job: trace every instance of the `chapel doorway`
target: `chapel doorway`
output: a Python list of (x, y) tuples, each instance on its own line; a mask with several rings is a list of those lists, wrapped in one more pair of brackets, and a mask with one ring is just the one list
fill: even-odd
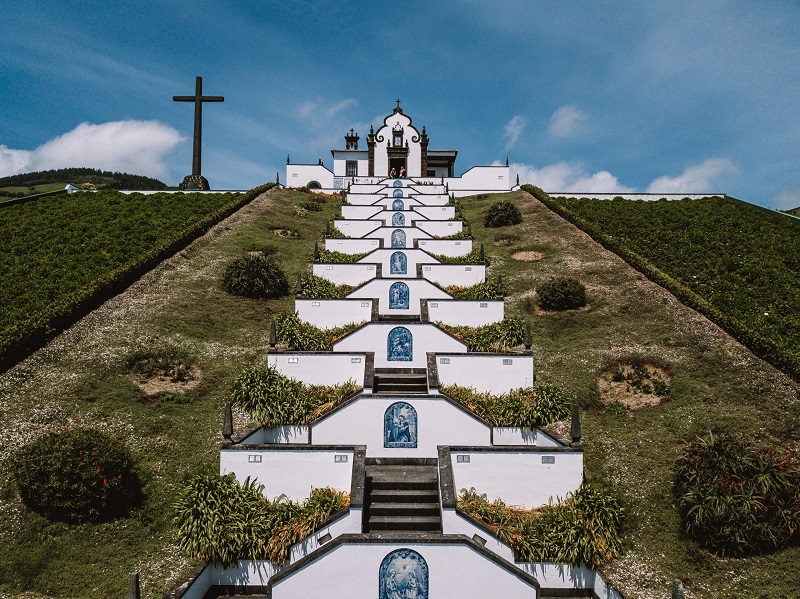
[(391, 173), (394, 168), (395, 175), (398, 179), (400, 176), (401, 168), (405, 168), (405, 176), (408, 177), (406, 162), (406, 157), (400, 158), (389, 158), (389, 173)]

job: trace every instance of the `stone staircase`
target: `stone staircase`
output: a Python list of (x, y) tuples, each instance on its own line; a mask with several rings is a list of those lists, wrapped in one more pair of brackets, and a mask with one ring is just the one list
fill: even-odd
[(425, 369), (376, 369), (374, 374), (373, 393), (405, 395), (412, 394), (428, 394), (428, 388), (427, 373)]
[(442, 523), (439, 496), (438, 466), (435, 459), (394, 459), (368, 459), (366, 465), (364, 532), (409, 532), (442, 533)]

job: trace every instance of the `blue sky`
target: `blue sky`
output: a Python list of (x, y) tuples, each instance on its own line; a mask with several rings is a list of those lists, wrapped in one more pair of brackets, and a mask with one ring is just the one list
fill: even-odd
[(191, 170), (192, 106), (171, 101), (173, 95), (192, 95), (196, 74), (204, 77), (204, 94), (225, 96), (225, 103), (204, 105), (203, 171), (214, 188), (248, 188), (284, 175), (287, 153), (297, 162), (331, 161), (330, 148), (344, 146), (343, 133), (352, 126), (363, 135), (395, 106), (396, 97), (417, 126), (426, 125), (433, 149), (459, 149), (456, 171), (509, 158), (522, 180), (554, 191), (722, 192), (773, 208), (800, 207), (800, 1), (749, 2), (459, 1), (443, 2), (217, 2), (162, 0), (151, 2), (64, 2), (4, 0), (0, 15), (0, 175), (65, 166), (88, 166), (153, 175), (174, 186)]

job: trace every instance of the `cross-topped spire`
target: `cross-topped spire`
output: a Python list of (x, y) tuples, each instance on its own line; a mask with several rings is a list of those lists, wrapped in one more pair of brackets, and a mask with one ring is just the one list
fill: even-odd
[(173, 101), (180, 102), (194, 102), (195, 106), (192, 174), (194, 176), (201, 176), (201, 149), (202, 127), (202, 102), (224, 102), (224, 97), (220, 96), (202, 96), (202, 77), (196, 76), (196, 90), (194, 96), (173, 96)]
[(398, 109), (400, 106), (401, 100), (399, 99), (396, 100), (397, 105)]

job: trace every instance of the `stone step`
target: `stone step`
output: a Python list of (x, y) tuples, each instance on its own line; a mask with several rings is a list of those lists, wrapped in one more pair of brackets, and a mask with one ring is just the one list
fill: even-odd
[(373, 501), (369, 508), (370, 517), (381, 516), (405, 517), (426, 516), (440, 517), (440, 509), (438, 503), (423, 503), (375, 502)]
[(370, 485), (372, 490), (437, 490), (438, 486), (438, 481), (408, 479), (400, 481), (379, 479), (373, 479)]
[(411, 502), (422, 503), (434, 503), (438, 506), (439, 498), (438, 490), (436, 488), (422, 489), (373, 489), (370, 495), (372, 505), (395, 501), (405, 503)]
[(441, 518), (437, 516), (406, 516), (402, 517), (386, 516), (371, 516), (368, 521), (368, 532), (377, 531), (417, 531), (440, 532), (442, 529)]

